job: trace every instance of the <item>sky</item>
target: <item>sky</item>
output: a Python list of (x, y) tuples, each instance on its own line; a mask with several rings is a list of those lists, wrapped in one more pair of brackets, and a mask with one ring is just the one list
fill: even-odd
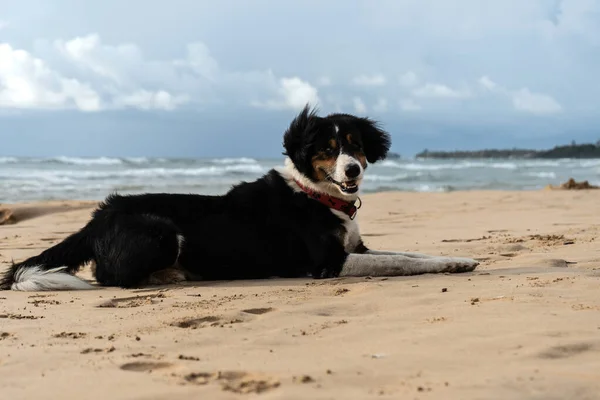
[(0, 155), (33, 156), (157, 156), (190, 157), (238, 156), (280, 157), (282, 134), (291, 120), (307, 102), (318, 107), (321, 113), (345, 112), (377, 119), (392, 136), (392, 150), (406, 157), (424, 149), (437, 150), (526, 147), (543, 148), (569, 142), (597, 142), (600, 138), (600, 0), (327, 0), (250, 0), (159, 0), (97, 1), (65, 0), (0, 0)]

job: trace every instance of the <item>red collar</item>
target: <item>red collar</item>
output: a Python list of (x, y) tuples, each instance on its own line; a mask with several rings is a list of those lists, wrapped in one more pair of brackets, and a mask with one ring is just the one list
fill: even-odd
[(295, 183), (308, 195), (314, 199), (329, 207), (337, 210), (343, 212), (349, 216), (352, 221), (355, 218), (357, 211), (361, 206), (363, 202), (360, 202), (359, 207), (355, 206), (355, 201), (350, 202), (328, 195), (317, 192), (311, 189), (306, 187), (296, 180), (294, 179)]

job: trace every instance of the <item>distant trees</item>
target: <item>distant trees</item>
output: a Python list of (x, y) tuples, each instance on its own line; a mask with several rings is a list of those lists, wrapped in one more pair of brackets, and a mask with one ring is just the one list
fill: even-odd
[(595, 144), (589, 143), (577, 145), (573, 140), (570, 145), (556, 146), (552, 149), (539, 151), (535, 150), (519, 149), (515, 148), (511, 149), (489, 149), (470, 151), (430, 151), (426, 149), (416, 155), (417, 158), (447, 159), (456, 158), (530, 158), (545, 158), (549, 159), (568, 158), (600, 158), (600, 139)]

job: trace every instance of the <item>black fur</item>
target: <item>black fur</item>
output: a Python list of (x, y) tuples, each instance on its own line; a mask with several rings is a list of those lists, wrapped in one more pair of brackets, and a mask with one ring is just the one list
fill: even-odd
[(363, 150), (368, 162), (373, 163), (385, 159), (391, 145), (391, 139), (388, 133), (381, 129), (377, 122), (365, 117), (363, 118), (347, 114), (332, 114), (327, 117), (343, 127), (351, 126), (355, 132), (359, 132), (357, 136), (361, 138)]
[[(153, 272), (171, 267), (176, 262), (188, 275), (208, 280), (266, 278), (271, 276), (296, 277), (311, 275), (316, 278), (334, 277), (338, 275), (347, 256), (341, 238), (344, 233), (343, 221), (333, 214), (328, 207), (308, 197), (305, 193), (293, 191), (278, 171), (272, 170), (256, 181), (239, 183), (223, 196), (208, 196), (188, 194), (148, 194), (124, 196), (110, 195), (94, 212), (92, 218), (84, 228), (53, 247), (10, 268), (0, 281), (1, 289), (10, 289), (17, 268), (39, 266), (45, 269), (67, 266), (70, 273), (76, 272), (81, 265), (92, 260), (96, 262), (96, 279), (101, 285), (127, 287), (137, 286)], [(389, 135), (376, 127), (372, 121), (344, 114), (333, 114), (324, 118), (318, 116), (307, 106), (293, 121), (284, 136), (284, 148), (301, 173), (310, 175), (310, 161), (320, 140), (319, 133), (333, 122), (352, 132), (363, 145), (366, 157), (370, 160), (383, 159), (389, 148)], [(177, 235), (183, 236), (185, 240), (180, 249)]]

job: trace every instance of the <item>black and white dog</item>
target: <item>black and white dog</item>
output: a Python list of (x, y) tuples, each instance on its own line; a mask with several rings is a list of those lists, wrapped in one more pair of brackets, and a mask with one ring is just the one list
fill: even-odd
[(390, 146), (390, 136), (372, 120), (339, 113), (320, 118), (308, 105), (291, 123), (284, 136), (285, 165), (281, 170), (273, 169), (254, 182), (241, 182), (223, 196), (208, 196), (189, 194), (173, 194), (111, 195), (95, 210), (91, 219), (81, 230), (38, 255), (11, 266), (0, 279), (0, 288), (27, 291), (88, 289), (94, 287), (74, 275), (85, 263), (92, 262), (96, 280), (101, 285), (128, 288), (149, 284), (173, 283), (185, 280), (224, 280), (287, 277), (395, 276), (416, 274), (473, 271), (479, 263), (473, 259), (430, 256), (422, 254), (370, 250), (363, 244), (356, 221), (358, 191), (368, 164), (385, 158)]

